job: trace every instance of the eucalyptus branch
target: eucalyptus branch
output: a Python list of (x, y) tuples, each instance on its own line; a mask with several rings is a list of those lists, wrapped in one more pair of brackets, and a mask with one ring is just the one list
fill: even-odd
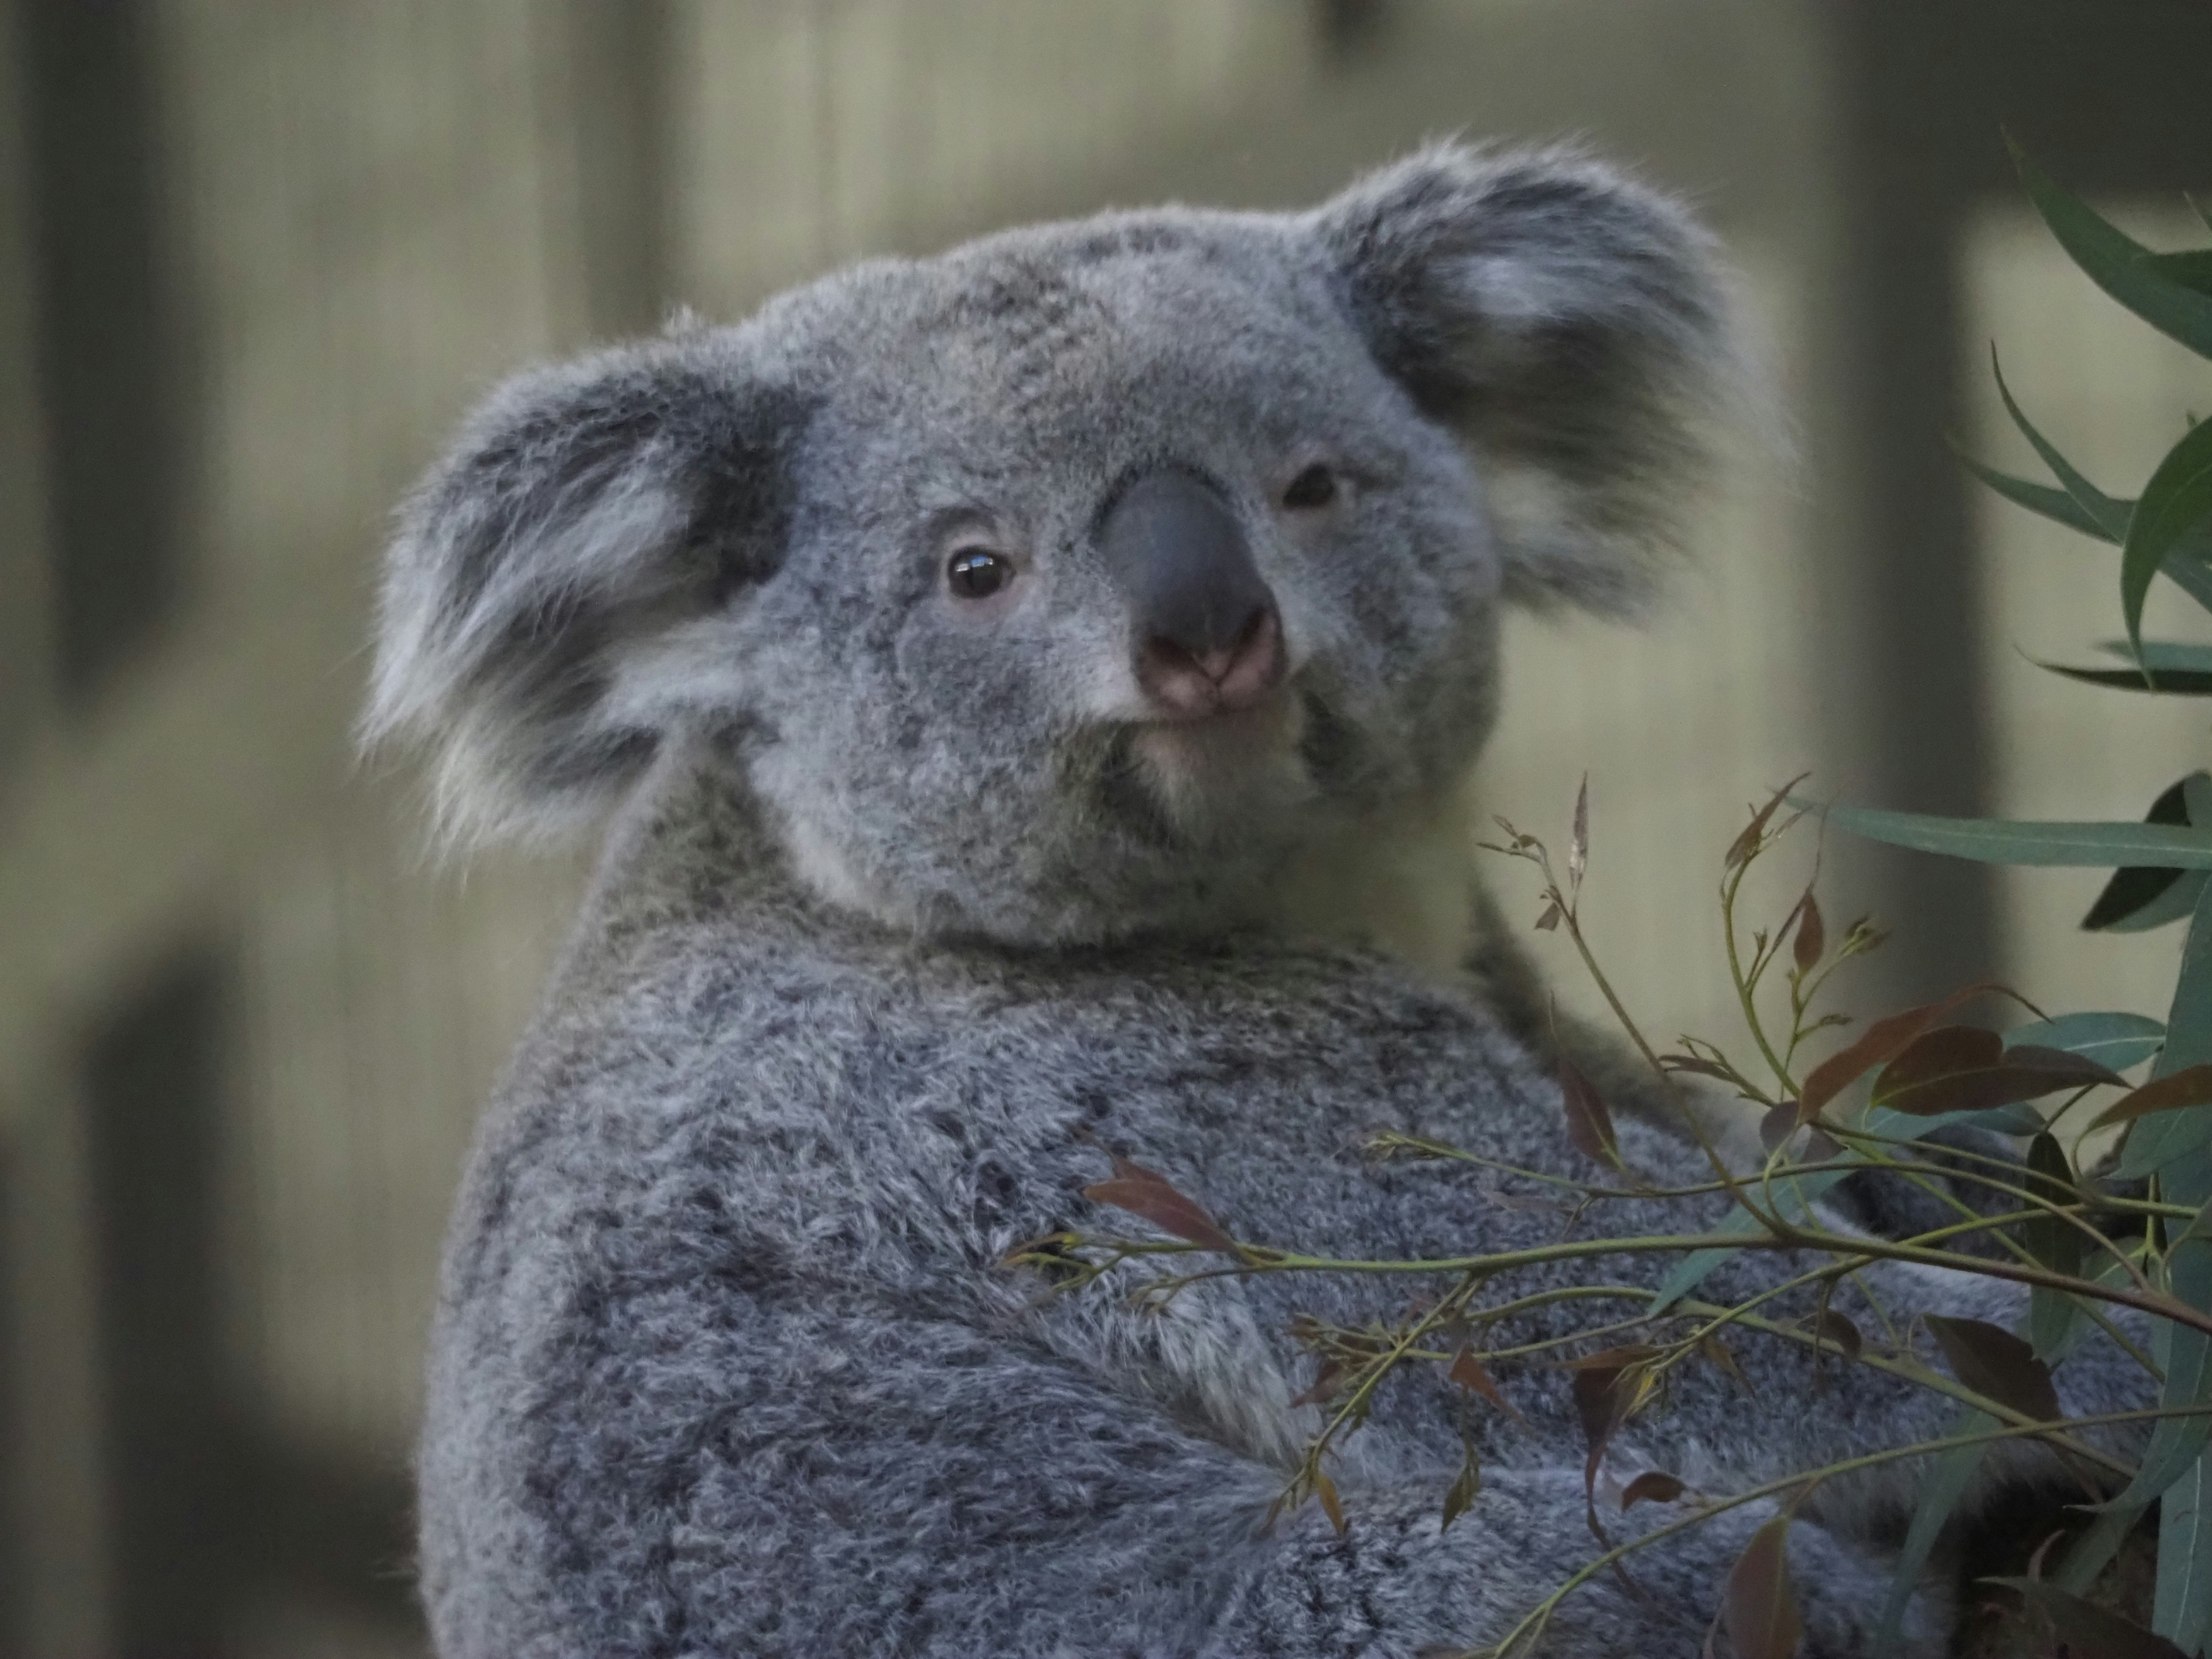
[[(2160, 1293), (2133, 1291), (2074, 1276), (1989, 1258), (1966, 1257), (1915, 1243), (1836, 1234), (1798, 1227), (1777, 1217), (1772, 1224), (1781, 1231), (1766, 1234), (1704, 1233), (1561, 1241), (1555, 1244), (1470, 1256), (1407, 1259), (1364, 1259), (1316, 1256), (1255, 1245), (1239, 1245), (1240, 1262), (1205, 1276), (1239, 1276), (1249, 1273), (1325, 1272), (1379, 1274), (1479, 1273), (1487, 1277), (1515, 1268), (1602, 1255), (1686, 1252), (1698, 1249), (1820, 1250), (1869, 1261), (1887, 1259), (1969, 1272), (2108, 1302), (2181, 1322), (2212, 1336), (2212, 1316)], [(1066, 1234), (1066, 1242), (1134, 1255), (1200, 1253), (1213, 1247), (1173, 1242), (1093, 1242)], [(1981, 1218), (1925, 1232), (1920, 1239), (1941, 1239), (2016, 1224), (2034, 1213), (2027, 1212)]]
[(2044, 1439), (2067, 1428), (2090, 1428), (2212, 1414), (2212, 1404), (2148, 1408), (2074, 1419), (2064, 1424), (2006, 1425), (1996, 1429), (1928, 1440), (1868, 1453), (1773, 1480), (1703, 1504), (1696, 1511), (1609, 1548), (1583, 1565), (1492, 1648), (1472, 1651), (1462, 1659), (1505, 1659), (1518, 1644), (1533, 1645), (1565, 1596), (1630, 1555), (1729, 1510), (1769, 1498), (1784, 1496), (1826, 1480), (1906, 1459), (1939, 1455), (1958, 1448), (2021, 1438)]

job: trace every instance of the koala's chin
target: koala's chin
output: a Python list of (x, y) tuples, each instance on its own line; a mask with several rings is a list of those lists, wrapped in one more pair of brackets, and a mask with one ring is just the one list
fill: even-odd
[(1255, 835), (1262, 841), (1280, 834), (1286, 815), (1299, 816), (1312, 807), (1320, 792), (1300, 749), (1308, 722), (1303, 701), (1285, 692), (1244, 710), (1218, 714), (1197, 720), (1151, 723), (1137, 728), (1129, 740), (1129, 753), (1144, 787), (1169, 824), (1198, 848)]

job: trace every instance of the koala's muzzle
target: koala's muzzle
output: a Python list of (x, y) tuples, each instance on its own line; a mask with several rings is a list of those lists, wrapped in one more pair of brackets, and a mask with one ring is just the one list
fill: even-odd
[(1282, 680), (1285, 664), (1279, 623), (1273, 595), (1258, 572), (1242, 528), (1226, 501), (1206, 483), (1185, 472), (1165, 470), (1143, 475), (1126, 488), (1108, 511), (1099, 529), (1099, 550), (1131, 605), (1135, 672), (1140, 686), (1168, 718), (1189, 719), (1245, 708), (1264, 699)]

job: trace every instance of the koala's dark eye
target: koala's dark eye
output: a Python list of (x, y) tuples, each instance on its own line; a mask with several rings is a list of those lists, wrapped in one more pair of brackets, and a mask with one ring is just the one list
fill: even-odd
[(1338, 497), (1339, 487), (1335, 473), (1325, 465), (1316, 464), (1302, 470), (1285, 489), (1282, 499), (1285, 507), (1295, 510), (1308, 510), (1328, 507)]
[(970, 547), (958, 550), (949, 559), (946, 569), (948, 584), (954, 594), (963, 599), (981, 599), (999, 592), (1013, 573), (1009, 561), (988, 549)]

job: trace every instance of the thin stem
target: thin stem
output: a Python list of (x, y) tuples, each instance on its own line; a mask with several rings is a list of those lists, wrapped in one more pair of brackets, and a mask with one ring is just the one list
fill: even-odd
[(1760, 1052), (1774, 1073), (1784, 1098), (1795, 1095), (1796, 1087), (1784, 1060), (1775, 1053), (1758, 1013), (1755, 1002), (1755, 978), (1748, 978), (1741, 967), (1735, 921), (1735, 903), (1743, 878), (1760, 849), (1755, 848), (1723, 877), (1721, 893), (1724, 940), (1729, 971), (1744, 1018)]

